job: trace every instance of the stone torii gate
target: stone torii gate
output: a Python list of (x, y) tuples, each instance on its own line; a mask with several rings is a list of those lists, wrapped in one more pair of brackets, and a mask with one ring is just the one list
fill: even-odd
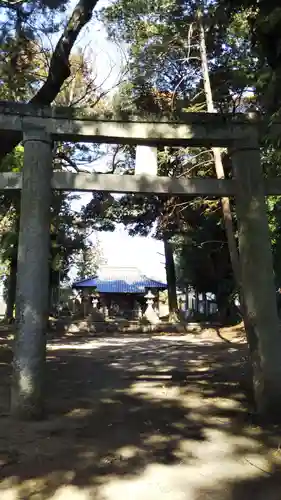
[[(281, 193), (281, 179), (263, 180), (259, 149), (259, 137), (266, 124), (254, 115), (221, 116), (216, 114), (198, 113), (184, 113), (180, 122), (128, 120), (118, 118), (108, 119), (94, 115), (92, 110), (75, 110), (67, 108), (39, 108), (29, 105), (1, 102), (0, 107), (0, 130), (4, 141), (6, 133), (24, 143), (24, 166), (22, 174), (4, 172), (0, 174), (0, 190), (21, 189), (21, 214), (18, 255), (17, 306), (19, 314), (14, 345), (11, 409), (14, 415), (24, 418), (39, 418), (43, 413), (46, 334), (48, 311), (48, 278), (49, 236), (51, 189), (67, 191), (95, 191), (167, 194), (186, 196), (190, 195), (235, 196), (239, 231), (239, 245), (242, 281), (246, 306), (257, 335), (260, 355), (261, 375), (256, 391), (260, 398), (260, 410), (265, 413), (274, 407), (277, 399), (279, 405), (281, 394), (281, 337), (279, 333), (270, 238), (266, 212), (265, 195)], [(52, 172), (52, 140), (81, 142), (133, 144), (147, 147), (147, 164), (137, 161), (136, 175), (93, 174), (60, 172)], [(157, 176), (157, 145), (230, 147), (232, 156), (233, 179), (179, 179)], [(271, 124), (270, 132), (273, 137), (281, 134), (281, 124)]]

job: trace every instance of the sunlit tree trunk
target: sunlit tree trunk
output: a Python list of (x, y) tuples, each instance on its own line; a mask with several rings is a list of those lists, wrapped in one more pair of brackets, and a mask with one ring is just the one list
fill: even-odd
[[(238, 250), (236, 241), (232, 214), (230, 200), (228, 197), (221, 197), (221, 204), (225, 230), (227, 239), (230, 258), (234, 277), (240, 300), (241, 312), (243, 316), (246, 334), (250, 346), (256, 343), (255, 333), (249, 320), (244, 299), (241, 281), (241, 273)], [(203, 80), (207, 109), (208, 112), (213, 113), (216, 111), (214, 106), (211, 86), (209, 72), (204, 28), (202, 20), (202, 14), (198, 11), (197, 20), (198, 18), (199, 34), (200, 43), (199, 43), (202, 71)], [(224, 179), (225, 175), (221, 152), (220, 148), (212, 148), (216, 173), (218, 179)]]

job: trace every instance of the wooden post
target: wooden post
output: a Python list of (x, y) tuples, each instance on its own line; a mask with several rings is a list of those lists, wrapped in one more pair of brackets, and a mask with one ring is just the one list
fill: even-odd
[(236, 143), (232, 153), (232, 160), (236, 184), (236, 212), (238, 221), (240, 258), (242, 282), (245, 302), (249, 319), (255, 333), (255, 338), (250, 346), (253, 366), (254, 388), (257, 409), (260, 414), (270, 418), (281, 418), (281, 335), (278, 316), (274, 278), (272, 252), (265, 199), (263, 175), (258, 141), (253, 137), (249, 142), (241, 143)]
[(48, 317), (49, 260), (50, 211), (52, 166), (52, 153), (50, 137), (41, 129), (32, 130), (24, 132), (24, 159), (23, 178), (21, 198), (21, 212), (18, 254), (17, 296), (16, 300), (17, 318), (16, 333), (14, 345), (14, 352), (11, 403), (11, 411), (14, 416), (27, 419), (43, 417), (44, 382), (46, 339), (46, 333)]

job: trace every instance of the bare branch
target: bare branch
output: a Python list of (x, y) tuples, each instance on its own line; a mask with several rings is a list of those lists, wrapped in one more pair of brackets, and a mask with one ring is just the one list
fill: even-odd
[(56, 157), (57, 158), (63, 160), (78, 173), (83, 172), (88, 173), (88, 170), (79, 168), (76, 163), (63, 152), (59, 152), (55, 155)]

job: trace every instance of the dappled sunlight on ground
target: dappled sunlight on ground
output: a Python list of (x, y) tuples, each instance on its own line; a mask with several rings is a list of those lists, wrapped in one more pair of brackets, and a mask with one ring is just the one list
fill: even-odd
[(243, 343), (224, 342), (216, 334), (198, 336), (125, 336), (105, 338), (50, 339), (48, 362), (48, 397), (49, 417), (45, 422), (27, 423), (12, 422), (7, 415), (7, 385), (9, 354), (3, 351), (2, 378), (5, 387), (0, 387), (3, 398), (1, 405), (0, 448), (0, 500), (132, 500), (245, 500), (249, 498), (275, 500), (281, 500), (281, 474), (278, 467), (281, 460), (279, 429), (275, 427), (262, 428), (253, 422), (248, 367), (246, 361), (246, 349)]

